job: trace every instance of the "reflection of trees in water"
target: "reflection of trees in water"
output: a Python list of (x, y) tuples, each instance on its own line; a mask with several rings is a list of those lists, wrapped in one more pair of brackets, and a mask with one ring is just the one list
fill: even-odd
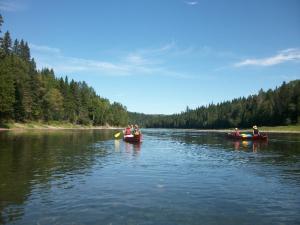
[(139, 143), (130, 143), (124, 142), (125, 146), (125, 149), (127, 153), (131, 153), (134, 156), (139, 156), (141, 148), (141, 145), (143, 144)]
[(257, 140), (259, 141), (242, 140), (234, 140), (236, 141), (231, 141), (235, 150), (240, 151), (240, 150), (245, 151), (251, 151), (255, 153), (262, 150), (266, 149), (268, 145), (268, 141), (262, 140), (263, 141)]
[[(171, 140), (184, 144), (204, 146), (209, 149), (215, 150), (216, 149), (228, 151), (234, 151), (238, 150), (242, 152), (247, 152), (251, 154), (244, 154), (246, 155), (236, 154), (229, 154), (227, 160), (234, 160), (234, 161), (247, 159), (248, 162), (257, 167), (266, 165), (274, 168), (276, 167), (280, 178), (282, 178), (282, 182), (289, 182), (287, 179), (291, 180), (292, 176), (292, 182), (300, 182), (300, 134), (269, 134), (269, 141), (247, 141), (227, 139), (225, 133), (211, 133), (184, 131), (171, 131), (168, 135)], [(217, 152), (213, 150), (212, 157), (216, 156)], [(192, 152), (196, 154), (201, 154), (201, 151)], [(191, 151), (191, 148), (187, 148), (187, 151)], [(220, 154), (220, 157), (224, 157), (224, 154)], [(253, 153), (255, 153), (256, 157), (253, 157)], [(263, 174), (263, 169), (261, 172)]]
[(226, 138), (226, 134), (224, 133), (202, 132), (175, 130), (169, 132), (166, 130), (156, 133), (152, 131), (149, 135), (146, 131), (145, 134), (152, 136), (164, 137), (186, 144), (195, 144), (209, 146), (217, 146), (224, 149), (229, 150), (234, 150), (238, 145), (241, 149), (249, 151), (257, 150), (273, 152), (277, 152), (285, 156), (300, 154), (300, 134), (269, 134), (269, 141), (254, 141), (248, 140), (244, 141), (240, 140), (234, 140)]
[(145, 134), (150, 136), (155, 137), (162, 139), (171, 140), (178, 142), (182, 144), (193, 144), (201, 146), (211, 147), (214, 149), (221, 149), (229, 151), (239, 150), (247, 152), (255, 152), (265, 154), (265, 157), (259, 157), (251, 159), (258, 161), (262, 163), (275, 164), (281, 164), (286, 163), (293, 164), (300, 162), (300, 134), (269, 134), (269, 141), (250, 141), (234, 140), (226, 138), (226, 133), (201, 132), (193, 131), (171, 130), (158, 130), (157, 134), (153, 129), (149, 133), (145, 130)]
[(87, 130), (83, 131), (71, 130), (65, 130), (63, 131), (44, 131), (22, 132), (4, 132), (0, 133), (0, 219), (0, 224), (15, 220), (23, 215), (23, 209), (20, 205), (24, 203), (30, 194), (33, 185), (38, 184), (42, 188), (51, 188), (51, 183), (52, 178), (63, 178), (68, 174), (75, 174), (89, 169), (94, 164), (96, 159), (100, 157), (104, 157), (109, 153), (103, 148), (99, 149), (94, 143), (105, 140), (111, 139), (113, 131), (105, 131)]
[(142, 143), (129, 143), (122, 140), (116, 139), (118, 140), (114, 140), (114, 148), (115, 152), (119, 152), (123, 150), (121, 149), (124, 149), (126, 153), (130, 153), (133, 156), (139, 156), (140, 154)]

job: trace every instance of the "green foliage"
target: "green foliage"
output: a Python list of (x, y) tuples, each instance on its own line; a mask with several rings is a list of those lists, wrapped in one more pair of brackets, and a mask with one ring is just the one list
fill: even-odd
[[(15, 39), (13, 46), (9, 32), (7, 31), (0, 40), (0, 122), (7, 121), (59, 121), (67, 123), (90, 125), (106, 125), (123, 126), (127, 124), (128, 117), (126, 108), (117, 102), (112, 104), (107, 100), (97, 95), (93, 88), (89, 87), (85, 82), (77, 82), (73, 80), (69, 82), (67, 76), (65, 79), (56, 77), (52, 69), (45, 68), (40, 71), (36, 70), (36, 65), (34, 60), (30, 55), (30, 50), (27, 42), (21, 39), (21, 41)], [(0, 14), (0, 29), (3, 21)]]
[(5, 118), (9, 118), (10, 116), (13, 112), (13, 105), (15, 101), (15, 91), (12, 73), (9, 69), (8, 63), (9, 65), (8, 59), (4, 59), (0, 61), (0, 117)]
[(6, 55), (10, 54), (10, 53), (12, 46), (12, 41), (10, 35), (11, 34), (7, 31), (8, 32), (5, 32), (4, 36), (1, 41), (1, 48), (4, 53), (4, 55)]
[(43, 100), (43, 107), (44, 113), (43, 113), (45, 120), (59, 120), (62, 118), (63, 108), (63, 97), (59, 90), (54, 88), (52, 88), (44, 95)]
[(255, 124), (261, 126), (273, 126), (295, 124), (300, 123), (300, 80), (290, 81), (287, 85), (285, 82), (278, 88), (266, 91), (260, 90), (257, 95), (252, 95), (247, 98), (239, 98), (221, 103), (217, 104), (211, 104), (205, 107), (203, 106), (192, 110), (188, 108), (186, 111), (179, 114), (167, 115), (148, 115), (137, 113), (129, 113), (129, 119), (130, 123), (138, 123), (145, 127), (178, 128), (197, 128), (208, 129), (225, 128), (240, 127), (244, 128), (253, 126)]
[[(65, 79), (56, 77), (52, 69), (45, 68), (40, 71), (36, 69), (35, 61), (31, 57), (28, 43), (21, 39), (21, 41), (15, 39), (13, 44), (8, 30), (0, 39), (0, 124), (4, 121), (63, 121), (67, 123), (90, 125), (106, 125), (123, 126), (127, 124), (128, 120), (132, 123), (136, 123), (146, 127), (185, 128), (204, 128), (208, 129), (215, 128), (246, 127), (252, 126), (253, 124), (270, 126), (296, 124), (300, 122), (300, 80), (296, 80), (288, 83), (283, 83), (278, 89), (265, 91), (261, 90), (257, 95), (252, 95), (246, 98), (240, 98), (216, 104), (211, 104), (193, 109), (186, 108), (186, 111), (179, 114), (167, 115), (148, 115), (137, 113), (127, 113), (126, 107), (120, 104), (115, 102), (111, 104), (108, 100), (97, 95), (95, 91), (84, 82), (69, 81), (67, 77)], [(0, 34), (3, 20), (0, 13)]]
[(1, 34), (1, 29), (3, 22), (3, 18), (1, 14), (0, 15), (0, 32)]

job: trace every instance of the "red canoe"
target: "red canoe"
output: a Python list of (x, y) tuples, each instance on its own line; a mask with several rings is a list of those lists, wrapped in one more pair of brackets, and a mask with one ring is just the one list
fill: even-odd
[(124, 136), (123, 140), (130, 143), (140, 143), (142, 140), (142, 136), (141, 134), (139, 135), (130, 136), (128, 137), (129, 136)]
[(227, 136), (229, 138), (243, 140), (267, 140), (268, 138), (267, 134), (254, 135), (250, 134), (246, 134), (236, 135), (233, 133), (228, 133)]

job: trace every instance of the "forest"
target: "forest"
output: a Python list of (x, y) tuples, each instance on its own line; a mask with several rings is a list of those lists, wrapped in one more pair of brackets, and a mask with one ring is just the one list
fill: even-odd
[(300, 80), (295, 80), (288, 83), (283, 82), (281, 86), (271, 90), (265, 91), (261, 89), (256, 95), (251, 95), (247, 97), (242, 97), (220, 103), (214, 104), (213, 103), (206, 106), (202, 106), (195, 109), (190, 109), (187, 107), (186, 111), (178, 114), (168, 115), (149, 115), (138, 113), (129, 113), (129, 122), (140, 124), (144, 127), (153, 128), (189, 128), (208, 129), (231, 128), (235, 127), (246, 128), (252, 127), (254, 124), (260, 126), (272, 126), (296, 124), (300, 122)]
[(31, 57), (30, 50), (28, 43), (22, 39), (20, 40), (16, 39), (13, 41), (8, 30), (3, 34), (1, 30), (3, 19), (0, 14), (0, 110), (0, 123), (3, 124), (9, 121), (19, 122), (38, 121), (46, 122), (51, 121), (59, 121), (70, 122), (74, 124), (93, 125), (100, 125), (123, 126), (127, 123), (128, 117), (127, 109), (122, 104), (115, 102), (111, 103), (108, 99), (99, 96), (92, 87), (90, 87), (84, 82), (77, 82), (73, 80), (69, 80), (67, 76), (63, 78), (55, 76), (53, 69), (45, 68), (37, 71), (35, 60)]
[(255, 95), (237, 98), (232, 100), (191, 109), (187, 107), (185, 111), (177, 114), (167, 115), (149, 115), (141, 113), (128, 112), (125, 106), (116, 102), (111, 103), (108, 99), (99, 96), (92, 87), (88, 86), (86, 82), (78, 82), (65, 77), (57, 77), (51, 68), (37, 69), (35, 61), (31, 56), (28, 43), (22, 39), (13, 41), (8, 30), (4, 34), (1, 30), (3, 19), (0, 13), (0, 125), (9, 122), (20, 122), (39, 121), (43, 122), (56, 121), (69, 122), (74, 124), (95, 125), (125, 126), (128, 122), (132, 124), (138, 124), (143, 127), (156, 128), (188, 128), (211, 129), (239, 127), (244, 128), (250, 127), (255, 124), (259, 126), (270, 126), (296, 124), (300, 122), (300, 80), (295, 80), (288, 83), (284, 82), (273, 90), (261, 90)]

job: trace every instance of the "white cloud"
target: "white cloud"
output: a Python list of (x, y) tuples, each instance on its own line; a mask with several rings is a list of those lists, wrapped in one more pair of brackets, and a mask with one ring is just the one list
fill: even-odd
[(6, 0), (1, 0), (0, 3), (0, 10), (4, 11), (13, 12), (23, 10), (25, 9), (24, 5), (19, 2), (18, 2), (11, 0), (10, 1)]
[(139, 50), (135, 52), (131, 52), (124, 55), (120, 59), (113, 61), (108, 61), (88, 59), (65, 56), (60, 49), (42, 45), (31, 44), (30, 45), (33, 57), (35, 57), (39, 68), (49, 67), (54, 69), (59, 74), (63, 74), (85, 72), (92, 74), (96, 74), (110, 76), (136, 76), (147, 75), (168, 76), (180, 78), (194, 78), (191, 75), (175, 71), (168, 69), (163, 61), (158, 61), (157, 56), (163, 57), (164, 54), (172, 49), (175, 44), (171, 43), (165, 45), (160, 48)]
[(29, 46), (31, 50), (39, 52), (48, 53), (53, 54), (54, 53), (56, 54), (61, 52), (61, 50), (57, 48), (53, 48), (48, 46), (38, 45), (37, 45), (30, 43)]
[(136, 53), (139, 54), (143, 55), (152, 56), (164, 54), (173, 50), (175, 50), (176, 46), (175, 40), (171, 42), (166, 44), (158, 48), (146, 48), (137, 50)]
[(193, 6), (198, 4), (198, 1), (188, 1), (184, 2), (188, 5), (189, 5)]
[(255, 59), (246, 59), (242, 61), (235, 64), (234, 65), (235, 67), (252, 66), (270, 66), (280, 64), (289, 61), (296, 61), (300, 60), (300, 49), (296, 48), (291, 48), (289, 49), (283, 50), (279, 52), (275, 55), (267, 58)]
[(153, 63), (142, 56), (138, 54), (133, 53), (129, 53), (125, 58), (124, 60), (128, 63), (134, 65), (148, 65)]

